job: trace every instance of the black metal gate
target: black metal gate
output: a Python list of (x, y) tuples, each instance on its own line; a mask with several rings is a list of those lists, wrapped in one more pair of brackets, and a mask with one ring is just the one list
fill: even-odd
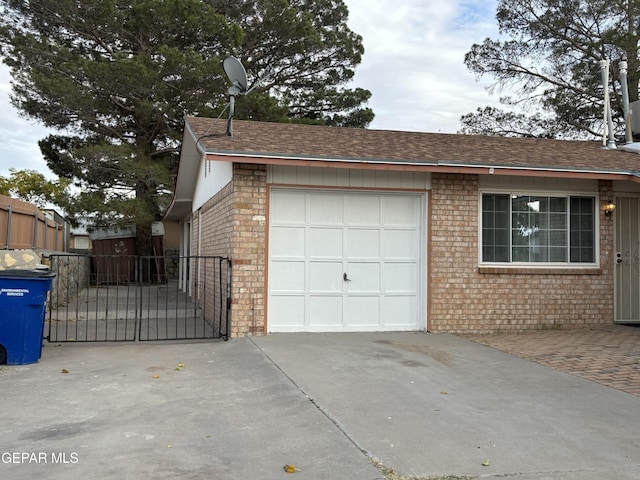
[(47, 339), (51, 342), (103, 342), (201, 339), (218, 338), (228, 339), (230, 309), (231, 259), (217, 256), (150, 256), (53, 254), (51, 258), (51, 269), (56, 273), (49, 299)]

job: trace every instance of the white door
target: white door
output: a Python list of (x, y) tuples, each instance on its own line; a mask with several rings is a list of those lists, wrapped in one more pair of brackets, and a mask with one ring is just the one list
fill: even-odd
[(638, 197), (616, 197), (616, 204), (615, 218), (616, 226), (615, 231), (616, 253), (615, 278), (615, 294), (616, 298), (615, 309), (616, 322), (623, 323), (640, 323), (640, 204)]
[(425, 245), (422, 220), (425, 216), (424, 195), (395, 193), (330, 191), (274, 188), (271, 192), (269, 222), (268, 326), (271, 332), (297, 331), (373, 331), (416, 330), (424, 328), (424, 255)]

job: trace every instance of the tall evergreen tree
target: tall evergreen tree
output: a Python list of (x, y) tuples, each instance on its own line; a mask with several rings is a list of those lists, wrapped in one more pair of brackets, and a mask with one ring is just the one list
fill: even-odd
[[(269, 92), (280, 107), (285, 107), (288, 116), (297, 120), (336, 126), (366, 127), (373, 119), (373, 111), (361, 106), (369, 100), (371, 93), (361, 88), (349, 89), (344, 85), (353, 78), (355, 66), (359, 65), (364, 50), (361, 37), (347, 27), (348, 9), (342, 0), (259, 0), (247, 1), (225, 0), (211, 0), (213, 5), (233, 23), (240, 26), (245, 34), (236, 53), (243, 61), (248, 72), (256, 74), (270, 71), (269, 80), (257, 88), (258, 92)], [(256, 94), (240, 100), (245, 107), (244, 115), (259, 117), (265, 110), (264, 99)]]
[(505, 135), (527, 135), (566, 138), (584, 138), (601, 135), (603, 124), (603, 88), (601, 84), (599, 61), (605, 59), (611, 61), (611, 101), (618, 132), (623, 131), (621, 90), (618, 63), (622, 60), (628, 61), (628, 81), (631, 100), (637, 100), (640, 77), (640, 59), (638, 53), (640, 37), (640, 0), (499, 0), (497, 12), (500, 39), (487, 39), (481, 44), (473, 45), (465, 58), (466, 66), (479, 77), (494, 78), (493, 90), (505, 89), (516, 92), (501, 98), (501, 102), (517, 112), (495, 109), (480, 109), (462, 117), (463, 132)]
[(12, 102), (22, 114), (60, 132), (40, 141), (40, 147), (53, 173), (73, 180), (82, 191), (70, 206), (70, 213), (91, 219), (96, 226), (137, 225), (137, 252), (151, 254), (151, 222), (160, 219), (171, 195), (177, 164), (178, 147), (185, 115), (218, 115), (227, 103), (228, 82), (222, 70), (222, 58), (232, 54), (242, 58), (254, 79), (268, 68), (273, 72), (270, 81), (236, 107), (237, 115), (260, 120), (290, 121), (294, 117), (329, 123), (366, 126), (374, 115), (361, 105), (369, 98), (369, 91), (344, 89), (362, 55), (362, 39), (346, 27), (347, 11), (341, 0), (302, 1), (279, 0), (0, 0), (0, 53), (12, 72)]

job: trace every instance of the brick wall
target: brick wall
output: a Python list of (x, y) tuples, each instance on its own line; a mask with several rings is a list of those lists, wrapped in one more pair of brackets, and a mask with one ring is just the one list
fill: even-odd
[[(192, 248), (193, 255), (204, 257), (219, 256), (232, 258), (233, 236), (233, 183), (231, 182), (205, 203), (192, 218), (192, 239), (194, 244)], [(192, 279), (196, 281), (196, 286), (192, 285), (193, 297), (203, 309), (207, 316), (207, 320), (216, 326), (221, 320), (220, 315), (224, 315), (224, 311), (216, 301), (221, 302), (223, 298), (211, 292), (221, 292), (225, 296), (227, 275), (225, 262), (221, 264), (210, 258), (193, 260), (191, 265)], [(205, 305), (199, 304), (204, 301)]]
[[(431, 331), (465, 332), (482, 332), (539, 328), (552, 328), (613, 322), (613, 278), (612, 274), (613, 222), (604, 216), (600, 207), (600, 269), (586, 273), (577, 270), (478, 269), (478, 178), (473, 175), (433, 174), (432, 179), (430, 270), (430, 285), (429, 306)], [(611, 182), (600, 182), (601, 202), (610, 197)]]
[[(233, 225), (234, 221), (233, 216), (233, 183), (231, 182), (219, 192), (205, 203), (198, 211), (200, 219), (199, 223), (192, 224), (194, 241), (200, 241), (200, 250), (193, 250), (194, 254), (231, 257), (233, 256)], [(198, 225), (202, 227), (202, 234), (199, 236)]]
[[(193, 254), (226, 256), (232, 258), (232, 297), (230, 335), (236, 337), (247, 335), (262, 334), (266, 333), (265, 314), (266, 229), (267, 200), (266, 193), (266, 165), (234, 164), (233, 180), (199, 209), (192, 222), (194, 246)], [(200, 236), (197, 228), (203, 228)], [(200, 250), (196, 248), (200, 240)]]
[(235, 164), (233, 173), (234, 189), (233, 208), (234, 212), (233, 229), (232, 319), (231, 336), (254, 335), (266, 334), (265, 290), (266, 282), (266, 228), (267, 204), (266, 165)]

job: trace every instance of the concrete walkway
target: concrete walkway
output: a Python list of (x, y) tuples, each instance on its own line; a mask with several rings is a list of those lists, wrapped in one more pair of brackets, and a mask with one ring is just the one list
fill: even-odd
[[(548, 368), (457, 336), (414, 333), (377, 334), (284, 334), (219, 342), (146, 344), (46, 344), (40, 364), (0, 368), (0, 478), (27, 479), (269, 479), (286, 478), (375, 480), (384, 476), (369, 460), (374, 457), (400, 474), (417, 476), (462, 475), (481, 478), (510, 478), (516, 480), (628, 480), (640, 478), (640, 397)], [(301, 469), (292, 476), (281, 469), (286, 462)]]

